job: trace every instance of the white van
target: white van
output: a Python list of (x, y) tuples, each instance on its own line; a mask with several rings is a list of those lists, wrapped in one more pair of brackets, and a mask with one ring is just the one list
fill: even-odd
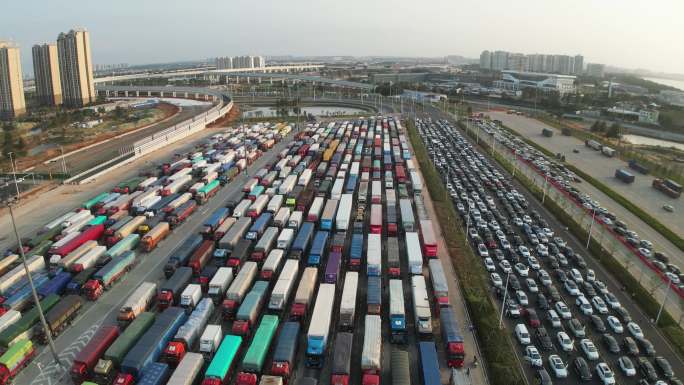
[(520, 344), (524, 345), (527, 345), (531, 343), (531, 340), (530, 335), (527, 328), (524, 324), (517, 324), (515, 328), (515, 333), (516, 337), (520, 343)]

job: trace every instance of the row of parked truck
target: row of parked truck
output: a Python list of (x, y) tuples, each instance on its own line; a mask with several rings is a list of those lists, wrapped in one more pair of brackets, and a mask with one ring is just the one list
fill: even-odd
[[(111, 191), (100, 194), (84, 203), (79, 209), (67, 213), (47, 223), (36, 235), (24, 243), (23, 251), (27, 257), (29, 270), (38, 292), (51, 335), (56, 336), (69, 326), (87, 300), (96, 300), (128, 271), (136, 265), (141, 250), (151, 251), (171, 230), (185, 220), (195, 209), (217, 193), (221, 186), (260, 155), (262, 149), (266, 149), (289, 132), (289, 125), (269, 126), (239, 127), (214, 136), (194, 152), (163, 165), (159, 169), (121, 183)], [(38, 316), (24, 267), (19, 263), (18, 248), (5, 253), (0, 262), (0, 302), (0, 348), (5, 352), (0, 358), (0, 383), (5, 383), (18, 373), (36, 352), (32, 342), (47, 343), (46, 331), (38, 324)], [(132, 320), (140, 305), (131, 307), (128, 317)], [(147, 286), (147, 293), (157, 289)], [(18, 343), (23, 349), (14, 348)]]

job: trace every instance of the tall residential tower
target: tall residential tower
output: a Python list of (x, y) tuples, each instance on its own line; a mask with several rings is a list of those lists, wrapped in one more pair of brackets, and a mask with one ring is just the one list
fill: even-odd
[(10, 42), (0, 41), (0, 119), (4, 119), (8, 120), (26, 113), (26, 108), (24, 94), (22, 73), (19, 48), (18, 46)]
[(57, 41), (59, 63), (63, 100), (64, 105), (71, 107), (79, 107), (96, 101), (96, 96), (94, 88), (92, 65), (89, 37), (89, 33), (84, 29), (77, 29), (59, 35)]
[(62, 88), (60, 80), (59, 65), (57, 47), (56, 43), (46, 43), (41, 45), (34, 45), (32, 50), (35, 82), (37, 99), (41, 105), (56, 106), (62, 104)]

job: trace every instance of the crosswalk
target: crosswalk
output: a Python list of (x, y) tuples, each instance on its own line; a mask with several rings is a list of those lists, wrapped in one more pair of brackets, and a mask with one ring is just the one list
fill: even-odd
[(86, 330), (66, 348), (59, 353), (59, 357), (62, 367), (59, 367), (53, 360), (47, 366), (41, 366), (40, 363), (37, 363), (40, 373), (29, 383), (32, 385), (49, 385), (68, 384), (72, 382), (68, 379), (69, 369), (75, 357), (91, 339), (100, 327), (101, 320)]

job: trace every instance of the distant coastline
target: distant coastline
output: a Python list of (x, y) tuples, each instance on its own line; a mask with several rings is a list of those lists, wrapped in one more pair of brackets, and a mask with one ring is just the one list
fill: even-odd
[(644, 80), (646, 80), (665, 85), (677, 88), (681, 91), (684, 91), (684, 80), (680, 80), (666, 79), (654, 77), (643, 77)]

